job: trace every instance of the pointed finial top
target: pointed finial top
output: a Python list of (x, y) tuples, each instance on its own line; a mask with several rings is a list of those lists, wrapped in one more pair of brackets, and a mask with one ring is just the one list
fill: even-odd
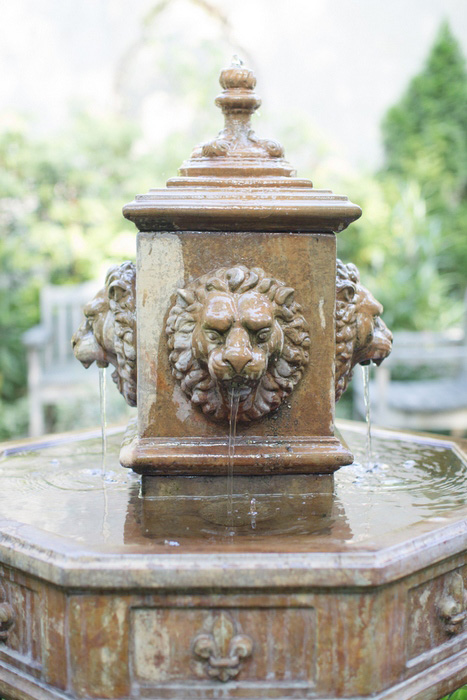
[(221, 108), (225, 121), (223, 129), (216, 138), (195, 148), (189, 161), (183, 164), (180, 170), (180, 175), (194, 175), (202, 172), (213, 176), (220, 175), (229, 171), (233, 176), (248, 177), (270, 173), (276, 175), (290, 177), (294, 172), (293, 168), (283, 159), (284, 153), (282, 146), (276, 141), (269, 139), (259, 139), (251, 127), (251, 117), (261, 104), (261, 100), (254, 91), (256, 84), (256, 77), (238, 56), (234, 55), (230, 66), (221, 71), (219, 82), (224, 91), (215, 99), (216, 105)]
[(256, 85), (256, 78), (253, 72), (246, 67), (243, 62), (238, 56), (234, 55), (230, 66), (221, 72), (219, 81), (224, 90), (237, 89), (253, 90)]

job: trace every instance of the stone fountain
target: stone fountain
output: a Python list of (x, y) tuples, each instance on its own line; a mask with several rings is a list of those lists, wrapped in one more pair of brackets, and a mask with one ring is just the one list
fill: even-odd
[(333, 406), (345, 389), (356, 364), (381, 363), (391, 350), (391, 335), (381, 318), (382, 308), (360, 281), (356, 267), (336, 260), (335, 237), (362, 213), (347, 199), (297, 178), (277, 142), (256, 137), (249, 120), (259, 105), (253, 73), (237, 62), (221, 73), (222, 92), (216, 100), (224, 115), (225, 127), (215, 139), (198, 147), (164, 189), (151, 190), (123, 208), (125, 216), (137, 225), (137, 262), (112, 267), (103, 288), (85, 308), (85, 320), (73, 338), (76, 357), (85, 365), (113, 366), (115, 385), (138, 414), (123, 436), (119, 428), (109, 432), (106, 469), (100, 469), (100, 441), (95, 433), (46, 438), (41, 444), (6, 445), (0, 465), (0, 581), (0, 692), (9, 698), (276, 698), (434, 700), (467, 681), (467, 536), (466, 453), (462, 441), (374, 430), (376, 461), (365, 466), (365, 428), (345, 421), (336, 435)]

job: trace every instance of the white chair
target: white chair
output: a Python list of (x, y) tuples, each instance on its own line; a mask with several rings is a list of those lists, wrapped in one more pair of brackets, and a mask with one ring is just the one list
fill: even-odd
[(34, 437), (42, 435), (45, 431), (45, 422), (44, 407), (54, 405), (65, 398), (84, 394), (88, 388), (90, 381), (96, 382), (97, 372), (89, 370), (89, 375), (74, 357), (71, 345), (71, 337), (83, 320), (83, 307), (94, 295), (101, 286), (96, 282), (89, 282), (78, 285), (47, 285), (41, 290), (40, 299), (41, 323), (31, 328), (23, 334), (23, 342), (27, 349), (28, 372), (29, 434)]

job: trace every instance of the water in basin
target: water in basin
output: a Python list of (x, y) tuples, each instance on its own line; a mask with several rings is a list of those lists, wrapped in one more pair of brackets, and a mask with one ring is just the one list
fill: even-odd
[(224, 477), (211, 477), (204, 496), (198, 494), (204, 483), (202, 478), (192, 477), (188, 491), (163, 493), (160, 497), (141, 498), (139, 477), (117, 463), (123, 428), (109, 430), (106, 469), (102, 471), (101, 439), (98, 432), (48, 440), (44, 442), (5, 450), (0, 458), (0, 514), (11, 533), (29, 525), (73, 542), (83, 548), (95, 551), (220, 551), (229, 548), (248, 551), (344, 551), (356, 546), (370, 550), (399, 541), (402, 531), (441, 527), (460, 509), (467, 508), (467, 476), (465, 455), (460, 445), (444, 439), (397, 434), (377, 429), (373, 436), (373, 461), (368, 467), (365, 460), (366, 426), (342, 422), (341, 434), (356, 457), (355, 463), (336, 472), (335, 476), (278, 477), (273, 488), (265, 488), (261, 478), (234, 478), (231, 515), (228, 469)]

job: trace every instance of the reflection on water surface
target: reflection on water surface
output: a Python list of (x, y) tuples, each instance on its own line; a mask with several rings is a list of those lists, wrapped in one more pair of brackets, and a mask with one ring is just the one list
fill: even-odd
[(44, 446), (9, 449), (0, 459), (0, 513), (2, 518), (26, 524), (72, 541), (82, 547), (101, 550), (144, 551), (168, 551), (244, 549), (248, 551), (326, 551), (348, 549), (357, 544), (372, 549), (391, 538), (396, 542), (401, 531), (423, 524), (439, 527), (448, 522), (454, 511), (467, 505), (467, 472), (462, 453), (447, 441), (398, 436), (396, 440), (388, 431), (376, 431), (373, 440), (373, 461), (366, 467), (364, 428), (345, 424), (342, 434), (356, 458), (355, 463), (338, 471), (334, 477), (278, 477), (275, 481), (234, 477), (231, 515), (227, 473), (216, 480), (216, 496), (208, 486), (206, 495), (200, 496), (191, 486), (184, 497), (182, 488), (175, 497), (170, 491), (163, 497), (140, 498), (140, 478), (117, 463), (122, 431), (108, 435), (106, 471), (101, 470), (101, 440), (99, 435), (47, 442)]

